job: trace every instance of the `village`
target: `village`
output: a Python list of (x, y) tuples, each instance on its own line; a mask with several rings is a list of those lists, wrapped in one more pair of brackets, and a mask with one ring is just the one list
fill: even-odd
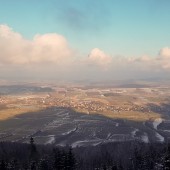
[[(117, 114), (123, 112), (129, 112), (127, 113), (133, 112), (150, 113), (154, 112), (159, 113), (165, 113), (170, 111), (170, 105), (167, 101), (164, 105), (160, 105), (164, 102), (164, 99), (170, 96), (169, 90), (166, 91), (166, 94), (164, 93), (165, 89), (143, 88), (144, 89), (126, 88), (98, 89), (100, 88), (87, 89), (75, 88), (75, 87), (67, 89), (67, 87), (63, 88), (54, 87), (54, 90), (50, 92), (30, 92), (17, 95), (0, 95), (0, 109), (7, 107), (8, 108), (16, 108), (20, 109), (25, 108), (37, 108), (41, 109), (45, 108), (56, 107), (70, 108), (76, 111), (80, 112), (84, 112), (88, 114), (93, 113), (115, 113)], [(159, 95), (159, 100), (157, 99)]]

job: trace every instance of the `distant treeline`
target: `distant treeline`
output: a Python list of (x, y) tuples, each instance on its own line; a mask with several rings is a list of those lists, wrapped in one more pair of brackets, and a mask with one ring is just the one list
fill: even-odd
[(170, 170), (170, 144), (160, 143), (145, 144), (138, 141), (128, 142), (119, 142), (111, 143), (95, 146), (82, 147), (78, 147), (73, 149), (69, 146), (63, 147), (56, 147), (52, 145), (36, 145), (33, 138), (30, 139), (30, 144), (26, 144), (6, 142), (0, 142), (0, 170)]

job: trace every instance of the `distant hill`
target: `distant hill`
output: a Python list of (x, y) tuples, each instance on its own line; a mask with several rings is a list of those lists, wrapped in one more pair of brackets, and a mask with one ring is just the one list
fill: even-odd
[(0, 86), (0, 92), (1, 96), (3, 94), (20, 94), (34, 92), (40, 93), (43, 92), (50, 92), (54, 91), (52, 88), (48, 87), (40, 87), (34, 86), (18, 85), (11, 85), (7, 86)]

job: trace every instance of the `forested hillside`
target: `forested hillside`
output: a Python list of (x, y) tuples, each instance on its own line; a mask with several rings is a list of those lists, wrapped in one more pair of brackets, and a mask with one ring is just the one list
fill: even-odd
[(0, 170), (159, 170), (170, 169), (170, 145), (157, 143), (147, 144), (136, 141), (130, 142), (120, 142), (107, 144), (96, 146), (82, 147), (72, 148), (68, 146), (64, 147), (56, 147), (52, 145), (36, 145), (32, 137), (29, 144), (25, 144), (6, 142), (0, 142)]

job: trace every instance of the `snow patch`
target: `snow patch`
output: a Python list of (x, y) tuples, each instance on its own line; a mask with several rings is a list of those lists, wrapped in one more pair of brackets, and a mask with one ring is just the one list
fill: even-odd
[(53, 144), (55, 141), (55, 137), (56, 136), (52, 135), (47, 136), (51, 138), (45, 143), (48, 144)]
[(117, 124), (114, 126), (118, 127), (119, 125), (119, 123), (115, 123)]
[(108, 133), (107, 138), (105, 139), (109, 139), (111, 135), (111, 133)]
[(165, 132), (170, 132), (170, 130), (162, 130)]
[(63, 135), (69, 135), (71, 133), (76, 131), (77, 129), (77, 127), (75, 127), (75, 128), (68, 131), (64, 133), (61, 134)]
[(82, 146), (91, 145), (95, 146), (100, 144), (103, 140), (101, 139), (96, 139), (92, 140), (83, 140), (77, 141), (71, 144), (72, 148), (74, 148)]
[(165, 141), (164, 137), (160, 135), (160, 134), (156, 132), (155, 136), (156, 136), (159, 142), (164, 142)]
[(149, 139), (147, 133), (143, 133), (145, 134), (141, 136), (142, 141), (145, 143), (149, 143)]
[(157, 129), (157, 128), (163, 121), (163, 119), (161, 118), (157, 118), (159, 119), (155, 119), (155, 122), (154, 120), (153, 125), (154, 129), (158, 130)]
[(131, 134), (134, 138), (136, 134), (137, 131), (138, 133), (139, 129), (134, 129), (131, 133)]

